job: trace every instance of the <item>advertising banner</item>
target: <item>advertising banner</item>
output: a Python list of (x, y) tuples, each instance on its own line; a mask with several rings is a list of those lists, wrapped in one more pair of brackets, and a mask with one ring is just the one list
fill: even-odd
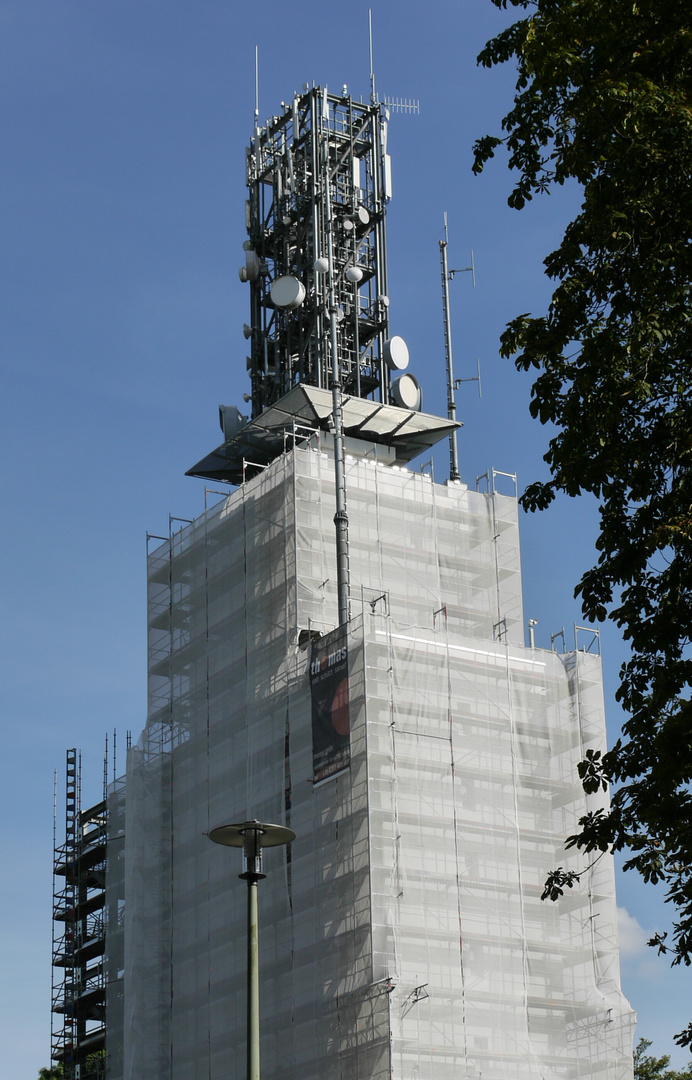
[(345, 628), (338, 629), (312, 643), (309, 670), (311, 688), (313, 753), (313, 782), (318, 783), (334, 776), (348, 768), (350, 761), (350, 735), (347, 638)]

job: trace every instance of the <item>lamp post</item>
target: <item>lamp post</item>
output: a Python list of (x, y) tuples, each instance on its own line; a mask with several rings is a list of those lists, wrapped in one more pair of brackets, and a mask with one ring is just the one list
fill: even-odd
[(247, 881), (248, 891), (247, 924), (247, 1080), (260, 1080), (259, 991), (258, 903), (257, 882), (267, 876), (262, 871), (262, 848), (285, 845), (296, 839), (293, 830), (282, 826), (252, 820), (241, 823), (218, 826), (210, 831), (209, 837), (213, 842), (225, 846), (243, 848), (245, 864), (245, 871), (238, 876)]

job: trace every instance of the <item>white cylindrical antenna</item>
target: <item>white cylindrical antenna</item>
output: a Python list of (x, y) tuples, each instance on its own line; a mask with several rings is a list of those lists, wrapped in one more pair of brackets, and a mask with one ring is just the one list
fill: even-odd
[[(456, 422), (455, 385), (453, 365), (450, 307), (449, 302), (449, 274), (447, 257), (448, 235), (447, 212), (444, 216), (445, 237), (444, 241), (440, 241), (442, 289), (447, 380), (447, 394), (448, 416), (451, 421)], [(450, 449), (450, 481), (460, 481), (458, 462), (457, 435), (455, 427), (449, 435)]]
[(372, 9), (368, 9), (369, 33), (369, 48), (370, 70), (371, 104), (376, 104), (377, 102), (375, 84), (375, 79), (373, 61), (373, 48), (372, 25)]
[(255, 50), (255, 110), (254, 114), (255, 118), (255, 128), (258, 128), (259, 124), (259, 58), (258, 60), (259, 52), (257, 44)]

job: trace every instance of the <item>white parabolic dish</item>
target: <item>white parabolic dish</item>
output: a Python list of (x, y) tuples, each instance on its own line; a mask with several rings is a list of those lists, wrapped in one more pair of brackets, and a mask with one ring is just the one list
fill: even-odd
[(405, 374), (392, 383), (392, 395), (395, 403), (400, 407), (415, 411), (420, 410), (421, 398), (421, 394), (419, 385), (415, 377), (409, 374)]
[(305, 287), (300, 280), (292, 276), (287, 275), (276, 278), (271, 286), (270, 293), (272, 302), (277, 308), (285, 310), (292, 310), (298, 307), (304, 301), (306, 293)]
[(403, 338), (399, 336), (395, 336), (384, 342), (383, 350), (384, 358), (390, 369), (399, 370), (403, 370), (408, 366), (409, 360), (409, 350)]

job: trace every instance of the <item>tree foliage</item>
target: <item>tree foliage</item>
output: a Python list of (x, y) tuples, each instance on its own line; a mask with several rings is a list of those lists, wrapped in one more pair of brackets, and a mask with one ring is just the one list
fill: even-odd
[[(88, 1055), (81, 1067), (81, 1080), (102, 1080), (105, 1075), (106, 1061), (105, 1050), (100, 1050)], [(50, 1067), (39, 1068), (38, 1080), (65, 1080), (65, 1070), (61, 1061)]]
[[(618, 696), (627, 714), (622, 737), (606, 755), (592, 754), (579, 767), (586, 792), (615, 785), (610, 811), (587, 815), (568, 844), (587, 851), (626, 850), (626, 869), (635, 869), (649, 882), (663, 882), (676, 913), (671, 940), (659, 935), (651, 941), (678, 963), (692, 962), (692, 650), (692, 20), (690, 0), (491, 0), (497, 6), (526, 8), (529, 13), (486, 44), (478, 62), (489, 67), (514, 59), (519, 70), (513, 106), (502, 122), (503, 137), (487, 136), (476, 142), (474, 171), (479, 172), (503, 143), (518, 177), (508, 202), (515, 209), (557, 185), (576, 181), (584, 195), (579, 212), (565, 230), (559, 247), (545, 258), (546, 273), (556, 284), (545, 315), (519, 315), (507, 327), (500, 342), (503, 356), (514, 356), (517, 369), (535, 372), (530, 409), (536, 419), (557, 426), (545, 456), (551, 479), (530, 485), (521, 498), (527, 510), (544, 509), (558, 493), (593, 493), (601, 503), (597, 561), (576, 587), (586, 619), (613, 619), (630, 645), (630, 656), (621, 669)], [(556, 896), (573, 881), (558, 870), (546, 882), (546, 894)], [(692, 1025), (675, 1038), (683, 1045), (692, 1044)]]
[(650, 1040), (640, 1038), (634, 1051), (634, 1080), (692, 1080), (692, 1062), (684, 1070), (675, 1070), (669, 1069), (670, 1055), (664, 1055), (658, 1058), (646, 1054), (648, 1048), (652, 1045)]

